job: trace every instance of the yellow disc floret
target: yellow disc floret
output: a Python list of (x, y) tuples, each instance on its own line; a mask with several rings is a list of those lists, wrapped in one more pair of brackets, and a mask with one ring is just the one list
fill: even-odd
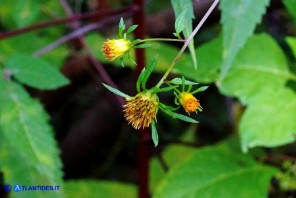
[(108, 60), (112, 61), (116, 59), (117, 58), (122, 57), (125, 53), (129, 51), (131, 47), (131, 43), (129, 40), (125, 39), (107, 39), (107, 40), (103, 45), (102, 50), (104, 55)]
[(159, 102), (158, 103), (158, 98), (156, 94), (152, 94), (152, 93), (148, 91), (146, 92), (142, 92), (137, 94), (136, 96), (129, 98), (126, 99), (126, 104), (124, 105), (124, 109), (125, 117), (129, 123), (131, 123), (134, 128), (137, 129), (148, 127), (149, 127), (153, 120), (155, 120), (157, 114)]
[(181, 92), (178, 97), (178, 99), (180, 103), (183, 107), (184, 109), (187, 113), (196, 112), (198, 108), (200, 108), (201, 107), (199, 102), (191, 93), (187, 92)]

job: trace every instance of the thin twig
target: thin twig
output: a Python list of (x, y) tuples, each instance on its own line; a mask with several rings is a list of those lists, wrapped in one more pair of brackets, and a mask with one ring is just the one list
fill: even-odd
[(3, 39), (21, 34), (27, 33), (32, 31), (50, 27), (67, 23), (71, 23), (71, 22), (79, 20), (94, 19), (98, 21), (105, 19), (111, 16), (118, 15), (120, 16), (125, 13), (130, 13), (130, 15), (134, 14), (135, 13), (139, 10), (139, 7), (135, 5), (131, 5), (124, 8), (108, 11), (97, 11), (93, 13), (88, 13), (84, 14), (74, 15), (70, 17), (58, 19), (42, 22), (38, 24), (34, 24), (34, 25), (19, 29), (6, 32), (0, 34), (0, 39)]

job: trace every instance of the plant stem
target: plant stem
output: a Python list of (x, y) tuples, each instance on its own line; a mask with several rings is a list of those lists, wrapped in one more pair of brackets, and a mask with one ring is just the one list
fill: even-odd
[(168, 41), (175, 42), (186, 42), (186, 40), (181, 39), (177, 39), (163, 38), (152, 38), (150, 39), (144, 39), (140, 41), (140, 43), (145, 42), (161, 41), (167, 41), (170, 42)]
[(216, 6), (219, 2), (219, 0), (215, 0), (204, 16), (198, 24), (191, 34), (186, 40), (186, 41), (177, 55), (170, 66), (166, 72), (160, 80), (156, 86), (156, 87), (160, 87), (163, 83), (172, 70), (175, 65), (181, 56), (184, 52), (186, 48), (194, 37), (199, 30), (202, 26), (206, 20), (212, 12)]

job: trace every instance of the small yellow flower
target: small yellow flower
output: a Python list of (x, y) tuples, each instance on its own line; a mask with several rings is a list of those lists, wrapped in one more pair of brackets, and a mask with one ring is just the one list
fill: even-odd
[(157, 119), (156, 118), (157, 113), (159, 104), (157, 95), (152, 93), (148, 91), (144, 92), (139, 92), (136, 96), (129, 98), (126, 99), (126, 104), (123, 106), (124, 108), (125, 117), (129, 123), (131, 123), (134, 128), (137, 129), (148, 127), (149, 127), (153, 120)]
[(195, 112), (200, 108), (201, 108), (199, 101), (190, 93), (188, 92), (181, 92), (178, 97), (178, 99), (180, 103), (183, 107), (187, 113)]
[(129, 51), (131, 47), (131, 43), (129, 40), (125, 39), (107, 39), (107, 40), (103, 45), (102, 50), (104, 55), (108, 60), (112, 61), (116, 59), (117, 58), (122, 57), (125, 53)]

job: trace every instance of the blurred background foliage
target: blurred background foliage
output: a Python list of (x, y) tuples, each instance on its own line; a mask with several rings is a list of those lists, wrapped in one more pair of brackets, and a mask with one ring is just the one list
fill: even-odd
[[(132, 10), (126, 14), (109, 15), (108, 10), (125, 8), (134, 2), (130, 0), (69, 0), (67, 6), (66, 1), (0, 0), (0, 36), (8, 32), (49, 21), (54, 24), (31, 31), (26, 31), (14, 36), (7, 35), (0, 38), (0, 155), (1, 185), (61, 185), (60, 191), (1, 192), (0, 197), (137, 197), (138, 178), (142, 176), (137, 167), (138, 143), (138, 135), (124, 120), (121, 107), (113, 95), (103, 88), (104, 78), (98, 74), (90, 57), (95, 58), (108, 73), (120, 90), (131, 95), (135, 93), (136, 76), (134, 72), (134, 66), (128, 63), (123, 69), (118, 62), (107, 62), (100, 51), (105, 38), (116, 38), (117, 24), (120, 18), (124, 16), (128, 25), (132, 25)], [(294, 0), (279, 0), (245, 1), (221, 0), (220, 4), (195, 38), (195, 51), (198, 67), (195, 71), (189, 51), (183, 54), (174, 69), (171, 77), (183, 75), (187, 78), (211, 86), (208, 90), (197, 95), (205, 111), (191, 116), (199, 121), (198, 125), (190, 125), (170, 118), (160, 113), (157, 119), (160, 142), (159, 146), (155, 148), (150, 140), (149, 184), (151, 196), (156, 198), (169, 197), (234, 197), (291, 197), (296, 196), (296, 141), (296, 5)], [(147, 16), (145, 25), (147, 37), (173, 38), (175, 15), (170, 1), (147, 0), (145, 8)], [(169, 66), (180, 48), (180, 44), (156, 42), (146, 50), (146, 60), (150, 60), (159, 53), (157, 68), (149, 82), (153, 86)], [(59, 24), (55, 21), (72, 15), (66, 8), (70, 8), (75, 16), (81, 16), (90, 13), (108, 13), (100, 17), (90, 17), (77, 23)], [(193, 7), (188, 7), (195, 12), (194, 28), (213, 1), (193, 1)], [(174, 97), (165, 93), (160, 96), (167, 103), (172, 103)], [(73, 32), (81, 36), (84, 42), (78, 37), (71, 37)], [(182, 0), (181, 4), (186, 5), (192, 1)]]

